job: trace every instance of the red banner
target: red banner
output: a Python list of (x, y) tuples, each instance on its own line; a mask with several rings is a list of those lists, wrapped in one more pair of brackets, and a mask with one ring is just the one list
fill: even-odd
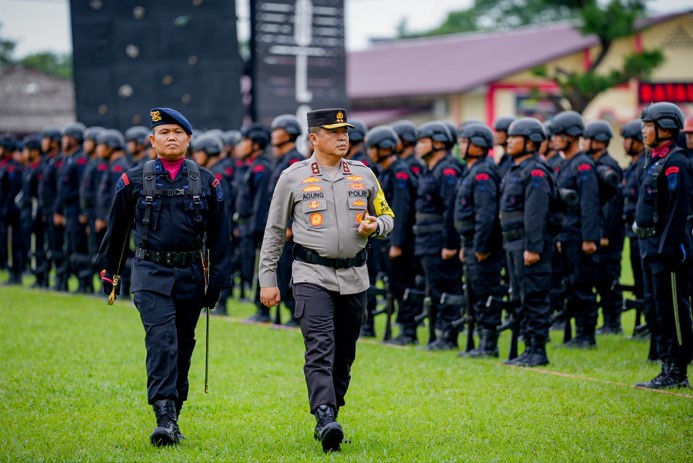
[(654, 83), (640, 82), (638, 91), (639, 101), (642, 104), (647, 104), (651, 102), (691, 103), (693, 102), (693, 82), (660, 82)]

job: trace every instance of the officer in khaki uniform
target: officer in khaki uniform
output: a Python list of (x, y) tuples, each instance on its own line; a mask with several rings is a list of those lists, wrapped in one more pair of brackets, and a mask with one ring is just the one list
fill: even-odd
[(304, 369), (311, 411), (316, 417), (315, 439), (321, 440), (323, 451), (339, 451), (344, 432), (336, 421), (339, 408), (345, 404), (344, 400), (350, 381), (350, 370), (355, 357), (355, 348), (361, 326), (366, 318), (367, 290), (369, 286), (366, 245), (369, 237), (385, 237), (393, 228), (394, 216), (372, 171), (360, 162), (343, 159), (349, 147), (347, 112), (342, 109), (325, 109), (308, 112), (309, 139), (315, 153), (307, 160), (296, 162), (281, 174), (273, 195), (261, 250), (259, 273), (261, 303), (269, 307), (277, 305), (281, 300), (276, 273), (284, 242), (287, 223), (292, 218), (294, 239), (292, 277), (295, 302), (295, 317), (299, 321), (306, 348)]

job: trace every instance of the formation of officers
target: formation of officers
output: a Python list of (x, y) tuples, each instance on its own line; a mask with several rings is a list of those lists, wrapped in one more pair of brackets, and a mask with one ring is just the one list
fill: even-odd
[[(596, 334), (621, 333), (622, 291), (619, 282), (624, 241), (628, 238), (635, 296), (642, 301), (652, 345), (648, 359), (661, 361), (662, 371), (654, 379), (637, 385), (649, 388), (688, 387), (687, 366), (693, 358), (690, 298), (693, 271), (691, 221), (693, 118), (685, 119), (678, 106), (666, 102), (647, 105), (640, 118), (621, 126), (622, 143), (630, 162), (624, 171), (609, 153), (612, 127), (604, 120), (585, 123), (580, 113), (565, 111), (544, 123), (532, 118), (501, 117), (490, 127), (478, 121), (466, 121), (459, 128), (446, 121), (431, 121), (418, 126), (406, 120), (368, 130), (362, 122), (350, 118), (348, 160), (360, 161), (374, 172), (395, 215), (394, 228), (386, 239), (369, 238), (368, 265), (371, 287), (368, 293), (368, 316), (360, 335), (373, 338), (380, 282), (384, 282), (396, 309), (397, 335), (385, 342), (400, 345), (418, 344), (417, 329), (424, 319), (430, 332), (424, 349), (435, 351), (457, 350), (460, 331), (477, 334), (459, 355), (467, 358), (499, 357), (498, 338), (505, 321), (524, 340), (524, 352), (510, 355), (507, 364), (531, 367), (549, 364), (546, 347), (552, 323), (575, 324), (575, 335), (567, 328), (563, 345), (580, 349), (596, 348)], [(25, 271), (35, 275), (35, 287), (67, 291), (69, 278), (75, 277), (80, 293), (92, 293), (96, 270), (93, 258), (106, 231), (117, 184), (123, 173), (156, 157), (149, 143), (150, 128), (135, 126), (125, 132), (73, 123), (61, 129), (48, 129), (19, 141), (4, 137), (0, 149), (0, 266), (9, 270), (9, 284), (21, 284)], [(210, 170), (222, 186), (229, 224), (229, 242), (233, 255), (233, 287), (223, 292), (214, 312), (225, 316), (228, 297), (254, 298), (257, 310), (250, 321), (271, 322), (270, 310), (260, 303), (257, 267), (270, 201), (282, 171), (306, 157), (296, 149), (304, 131), (294, 115), (280, 115), (267, 127), (254, 123), (235, 131), (211, 130), (194, 134), (189, 154), (196, 163)], [(296, 326), (291, 288), (292, 232), (288, 223), (283, 252), (277, 268), (277, 282), (289, 319), (286, 324)], [(125, 265), (120, 297), (129, 295), (128, 264)], [(600, 308), (604, 325), (597, 329)]]

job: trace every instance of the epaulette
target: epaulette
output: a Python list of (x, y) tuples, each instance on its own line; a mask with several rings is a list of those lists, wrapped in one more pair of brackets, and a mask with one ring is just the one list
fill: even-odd
[(289, 172), (293, 172), (293, 171), (302, 167), (307, 167), (309, 164), (309, 159), (303, 159), (305, 160), (298, 161), (290, 165), (284, 170), (284, 174), (288, 174)]

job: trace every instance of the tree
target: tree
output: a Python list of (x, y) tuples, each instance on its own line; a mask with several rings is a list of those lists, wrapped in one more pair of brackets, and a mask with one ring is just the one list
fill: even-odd
[[(599, 52), (586, 71), (582, 72), (573, 71), (558, 67), (549, 69), (545, 66), (534, 70), (535, 74), (553, 80), (561, 90), (561, 95), (544, 95), (550, 98), (561, 108), (574, 110), (582, 113), (593, 99), (604, 91), (634, 79), (647, 79), (655, 68), (663, 63), (665, 55), (659, 50), (645, 50), (624, 56), (621, 68), (601, 73), (598, 68), (609, 52), (615, 40), (632, 35), (636, 32), (636, 20), (645, 14), (645, 0), (610, 0), (608, 4), (600, 6), (596, 0), (575, 1), (579, 5), (582, 20), (581, 33), (596, 35), (599, 41)], [(568, 105), (563, 104), (567, 101)]]
[[(8, 39), (2, 38), (0, 35), (0, 66), (3, 66), (14, 63), (12, 57), (14, 53), (16, 46), (16, 42)], [(2, 26), (0, 23), (0, 30)]]
[(410, 33), (404, 28), (399, 28), (398, 33), (399, 38), (430, 36), (473, 31), (496, 30), (569, 19), (575, 20), (584, 35), (595, 35), (599, 42), (599, 51), (587, 70), (580, 72), (558, 67), (550, 68), (544, 66), (534, 70), (535, 74), (555, 82), (561, 90), (561, 95), (545, 94), (541, 95), (554, 101), (558, 107), (583, 112), (592, 100), (602, 92), (633, 79), (645, 80), (665, 60), (661, 50), (645, 50), (625, 56), (621, 68), (601, 73), (599, 69), (615, 40), (635, 34), (636, 30), (636, 21), (646, 14), (646, 0), (611, 0), (607, 2), (595, 0), (475, 0), (471, 9), (451, 12), (440, 26), (425, 32)]
[(38, 70), (45, 73), (67, 79), (72, 79), (72, 56), (69, 54), (56, 54), (52, 52), (40, 52), (38, 53), (30, 54), (20, 60), (20, 63), (27, 68)]

